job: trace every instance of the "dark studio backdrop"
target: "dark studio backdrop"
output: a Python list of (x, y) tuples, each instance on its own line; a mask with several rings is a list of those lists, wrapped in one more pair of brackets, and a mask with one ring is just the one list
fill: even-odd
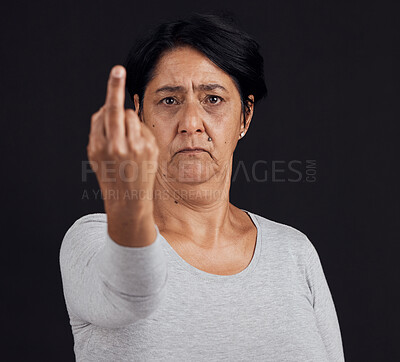
[(108, 74), (113, 65), (122, 63), (136, 36), (164, 21), (185, 16), (195, 11), (227, 10), (236, 16), (239, 26), (259, 41), (264, 59), (268, 97), (256, 106), (250, 130), (239, 144), (235, 154), (231, 199), (235, 205), (273, 220), (293, 226), (306, 234), (317, 249), (335, 302), (347, 361), (399, 361), (396, 333), (399, 237), (395, 229), (399, 216), (396, 170), (397, 162), (395, 123), (398, 117), (399, 82), (394, 73), (398, 65), (397, 12), (392, 2), (304, 1), (187, 2), (119, 1), (64, 2), (15, 2), (4, 7), (1, 16), (1, 108), (3, 172), (2, 246), (5, 270), (2, 285), (2, 313), (5, 319), (2, 340), (6, 342), (7, 361), (74, 361), (73, 340), (63, 295), (59, 265), (59, 249), (64, 234), (76, 219), (88, 213), (103, 212), (102, 199), (93, 192), (99, 189), (93, 173), (83, 180), (82, 162), (87, 160), (86, 151), (91, 116), (104, 102)]

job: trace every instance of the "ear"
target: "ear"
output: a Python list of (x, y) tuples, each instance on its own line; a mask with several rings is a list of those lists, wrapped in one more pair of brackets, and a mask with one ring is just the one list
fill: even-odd
[(138, 94), (135, 94), (134, 97), (134, 102), (135, 112), (138, 116), (139, 112), (139, 108), (140, 104), (139, 102), (139, 98)]
[(248, 108), (249, 108), (248, 112), (246, 106), (244, 110), (245, 114), (245, 122), (246, 126), (244, 126), (243, 122), (241, 123), (239, 135), (239, 139), (243, 138), (245, 134), (246, 134), (251, 122), (254, 111), (254, 97), (253, 95), (249, 95), (248, 98), (251, 99), (251, 102), (248, 102)]

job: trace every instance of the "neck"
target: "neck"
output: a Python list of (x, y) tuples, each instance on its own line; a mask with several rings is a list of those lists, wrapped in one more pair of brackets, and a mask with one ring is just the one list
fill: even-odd
[(172, 182), (162, 177), (162, 173), (158, 173), (156, 179), (154, 187), (154, 215), (155, 221), (161, 231), (184, 235), (191, 239), (195, 234), (197, 239), (206, 248), (215, 246), (223, 233), (231, 227), (234, 209), (234, 206), (229, 203), (229, 196), (231, 169), (223, 177), (219, 177), (217, 181), (213, 178), (208, 181), (201, 183), (186, 183)]

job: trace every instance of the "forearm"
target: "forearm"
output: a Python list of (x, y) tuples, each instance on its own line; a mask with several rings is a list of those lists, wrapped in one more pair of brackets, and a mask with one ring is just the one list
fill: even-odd
[(124, 206), (118, 204), (110, 206), (108, 205), (107, 215), (108, 235), (114, 242), (122, 246), (131, 247), (140, 247), (147, 246), (153, 243), (157, 236), (153, 214), (153, 204), (152, 200), (138, 200), (133, 209), (131, 205)]

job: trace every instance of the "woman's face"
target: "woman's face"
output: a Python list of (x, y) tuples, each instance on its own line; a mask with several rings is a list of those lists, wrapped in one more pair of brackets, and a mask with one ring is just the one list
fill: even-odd
[[(228, 74), (223, 71), (200, 52), (190, 47), (178, 47), (164, 54), (155, 68), (154, 77), (148, 84), (145, 91), (141, 119), (152, 131), (156, 138), (160, 150), (159, 157), (159, 168), (163, 178), (182, 183), (202, 183), (219, 176), (223, 177), (231, 168), (232, 156), (241, 132), (246, 132), (252, 116), (252, 111), (247, 115), (246, 130), (243, 125), (243, 121), (240, 96), (235, 84)], [(135, 94), (135, 108), (138, 109), (138, 98)], [(201, 150), (191, 151), (186, 148)], [(212, 140), (208, 141), (209, 136)]]

